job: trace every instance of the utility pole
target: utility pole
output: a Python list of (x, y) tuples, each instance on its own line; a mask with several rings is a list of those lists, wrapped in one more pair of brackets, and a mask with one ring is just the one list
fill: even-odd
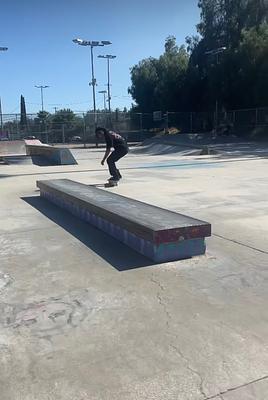
[(48, 88), (50, 87), (47, 85), (42, 86), (42, 85), (39, 86), (35, 85), (35, 87), (41, 90), (41, 108), (42, 112), (44, 111), (44, 107), (43, 96), (43, 89)]

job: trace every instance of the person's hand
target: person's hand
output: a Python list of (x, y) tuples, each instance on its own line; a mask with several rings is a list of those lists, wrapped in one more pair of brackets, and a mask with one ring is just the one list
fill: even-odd
[(102, 160), (101, 163), (102, 167), (104, 165), (105, 161), (106, 160)]

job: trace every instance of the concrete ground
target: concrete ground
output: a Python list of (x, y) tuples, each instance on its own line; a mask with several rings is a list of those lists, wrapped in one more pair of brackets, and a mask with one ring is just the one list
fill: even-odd
[(262, 152), (234, 146), (228, 146), (228, 151), (214, 156), (183, 156), (184, 152), (169, 146), (159, 155), (149, 154), (145, 151), (130, 154), (120, 164), (124, 179), (117, 188), (108, 190), (208, 221), (213, 225), (213, 237), (207, 240), (207, 256), (176, 262), (156, 265), (117, 241), (40, 198), (35, 183), (37, 179), (66, 178), (89, 184), (103, 184), (108, 176), (105, 168), (100, 165), (103, 149), (88, 150), (78, 149), (72, 150), (80, 163), (76, 166), (0, 165), (0, 347), (1, 369), (0, 376), (1, 400), (209, 400), (268, 400), (268, 255), (267, 148)]

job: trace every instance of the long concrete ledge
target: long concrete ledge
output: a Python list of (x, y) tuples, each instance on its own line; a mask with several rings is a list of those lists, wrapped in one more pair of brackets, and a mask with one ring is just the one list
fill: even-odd
[(59, 206), (69, 211), (74, 215), (104, 231), (135, 250), (156, 262), (164, 262), (178, 260), (204, 254), (206, 250), (205, 237), (211, 236), (211, 225), (206, 222), (191, 218), (187, 216), (173, 212), (100, 189), (65, 179), (37, 181), (37, 185), (40, 189), (40, 195)]
[(60, 165), (70, 165), (77, 164), (77, 162), (73, 156), (70, 150), (66, 148), (60, 148), (47, 145), (40, 142), (38, 144), (32, 143), (27, 142), (27, 139), (25, 142), (26, 150), (26, 154), (30, 156), (39, 156), (43, 157), (48, 160), (51, 164)]

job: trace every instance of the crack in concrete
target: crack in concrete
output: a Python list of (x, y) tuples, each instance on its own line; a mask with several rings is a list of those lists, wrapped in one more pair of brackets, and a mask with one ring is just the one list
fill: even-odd
[[(215, 400), (217, 399), (224, 400), (223, 396), (229, 393), (259, 382), (268, 379), (268, 374), (263, 377), (235, 387), (220, 392), (212, 396), (207, 396), (204, 389), (204, 380), (201, 374), (195, 369), (191, 366), (190, 361), (183, 353), (180, 349), (173, 344), (169, 344), (169, 347), (173, 349), (184, 361), (186, 364), (186, 368), (193, 374), (197, 376), (200, 382), (199, 386), (199, 390), (202, 396), (203, 396), (203, 400)], [(159, 305), (163, 308), (167, 317), (166, 326), (167, 324), (167, 334), (176, 339), (177, 335), (173, 333), (170, 329), (170, 322), (172, 317), (168, 310), (166, 305), (163, 300), (160, 293), (165, 291), (165, 287), (153, 276), (149, 279), (156, 285), (157, 285), (160, 290), (156, 295)], [(222, 277), (226, 279), (226, 276)]]
[[(200, 382), (199, 386), (199, 390), (203, 397), (203, 400), (213, 400), (218, 398), (224, 400), (222, 396), (229, 393), (234, 391), (248, 386), (252, 384), (260, 382), (260, 381), (268, 379), (268, 375), (261, 378), (257, 379), (236, 387), (230, 388), (225, 391), (220, 392), (215, 395), (207, 397), (207, 395), (204, 390), (204, 380), (200, 373), (195, 369), (191, 366), (190, 361), (183, 353), (180, 349), (173, 344), (169, 344), (170, 349), (171, 348), (185, 361), (187, 369), (197, 376)], [(166, 305), (163, 300), (160, 293), (165, 291), (165, 287), (158, 281), (156, 279), (153, 275), (150, 280), (156, 285), (160, 288), (160, 292), (157, 292), (156, 296), (159, 304), (164, 310), (167, 317), (166, 323), (168, 332), (166, 333), (175, 339), (177, 339), (177, 335), (170, 330), (170, 322), (172, 319), (172, 317), (168, 310)], [(225, 362), (223, 360), (223, 365)], [(226, 276), (222, 277), (225, 278)]]
[(202, 395), (204, 398), (204, 400), (207, 400), (207, 395), (204, 391), (203, 384), (204, 386), (204, 380), (199, 372), (190, 365), (190, 361), (182, 352), (182, 351), (172, 344), (168, 345), (175, 350), (179, 355), (186, 363), (186, 365), (187, 369), (197, 376), (200, 382), (199, 386), (199, 390)]
[[(163, 300), (160, 293), (165, 291), (165, 287), (158, 281), (156, 280), (155, 276), (151, 276), (151, 282), (152, 282), (160, 288), (160, 292), (157, 292), (156, 296), (159, 304), (163, 308), (165, 313), (167, 317), (166, 323), (167, 329), (167, 334), (177, 340), (178, 336), (170, 330), (170, 322), (172, 319), (172, 317), (168, 310), (166, 305)], [(173, 349), (180, 357), (186, 364), (186, 368), (193, 374), (198, 377), (199, 381), (200, 381), (199, 386), (199, 390), (205, 400), (206, 400), (207, 395), (204, 390), (203, 385), (204, 387), (204, 380), (200, 373), (190, 365), (190, 360), (184, 355), (180, 349), (173, 344), (169, 344), (169, 347)]]
[(166, 290), (165, 289), (165, 288), (160, 282), (156, 280), (154, 276), (152, 276), (151, 279), (151, 281), (157, 285), (161, 290), (162, 291)]
[[(162, 306), (167, 317), (166, 322), (167, 328), (171, 327), (170, 326), (169, 323), (172, 317), (167, 308), (165, 303), (164, 303), (162, 298), (160, 294), (160, 292), (157, 292), (156, 296), (159, 304)], [(160, 291), (163, 292), (165, 291), (165, 287), (158, 281), (153, 277), (151, 277), (151, 281), (160, 288)]]
[(268, 379), (268, 375), (266, 375), (262, 377), (244, 384), (231, 388), (230, 388), (225, 391), (219, 393), (215, 395), (208, 397), (207, 397), (203, 400), (212, 400), (217, 398), (218, 397), (219, 397), (224, 400), (222, 397), (224, 395), (229, 393), (246, 387), (264, 380)]

